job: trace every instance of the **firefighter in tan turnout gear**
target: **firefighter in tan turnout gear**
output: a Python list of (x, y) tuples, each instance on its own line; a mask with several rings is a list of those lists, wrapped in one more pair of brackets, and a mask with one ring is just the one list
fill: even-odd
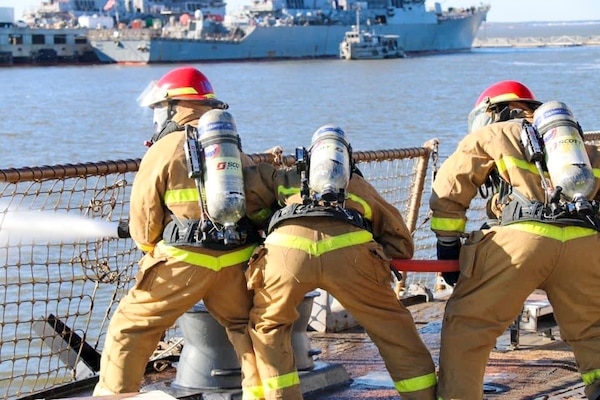
[(241, 152), (235, 124), (224, 103), (216, 99), (209, 80), (198, 69), (184, 67), (171, 70), (156, 83), (152, 83), (139, 99), (141, 105), (154, 109), (155, 132), (150, 147), (142, 160), (132, 188), (129, 226), (131, 237), (145, 254), (141, 259), (135, 285), (121, 301), (110, 321), (102, 354), (100, 378), (94, 392), (95, 396), (138, 391), (148, 361), (163, 334), (180, 316), (202, 300), (210, 313), (224, 328), (237, 353), (241, 367), (244, 399), (262, 398), (262, 388), (257, 371), (252, 343), (248, 333), (248, 315), (251, 305), (251, 294), (247, 290), (243, 269), (260, 240), (254, 225), (269, 216), (271, 204), (275, 201), (272, 186), (267, 187), (250, 158)]
[(249, 288), (255, 291), (253, 308), (250, 315), (251, 333), (266, 399), (302, 399), (291, 339), (293, 324), (298, 317), (297, 308), (308, 292), (321, 288), (333, 295), (357, 320), (366, 330), (378, 349), (402, 399), (434, 399), (436, 382), (435, 367), (429, 352), (419, 336), (410, 313), (398, 300), (391, 285), (390, 257), (408, 260), (413, 254), (413, 244), (411, 236), (398, 210), (384, 200), (370, 184), (357, 173), (351, 174), (351, 151), (343, 130), (327, 124), (316, 131), (308, 154), (301, 147), (297, 152), (297, 165), (302, 177), (301, 189), (287, 199), (286, 206), (275, 213), (270, 223), (264, 247), (258, 248), (251, 260), (247, 274)]
[[(459, 259), (460, 273), (452, 294), (447, 303), (442, 331), (438, 393), (439, 400), (457, 399), (474, 400), (483, 398), (483, 378), (489, 355), (497, 339), (519, 315), (528, 296), (537, 288), (545, 290), (552, 306), (562, 337), (572, 348), (585, 385), (587, 399), (600, 399), (600, 254), (600, 220), (598, 215), (600, 156), (597, 146), (584, 145), (581, 128), (567, 105), (557, 100), (541, 104), (526, 86), (516, 81), (502, 81), (491, 86), (482, 93), (469, 117), (469, 133), (461, 140), (456, 150), (443, 164), (435, 177), (430, 205), (433, 212), (431, 227), (438, 237), (438, 259)], [(459, 239), (465, 233), (466, 213), (478, 191), (488, 198), (489, 224), (467, 235), (464, 243)]]

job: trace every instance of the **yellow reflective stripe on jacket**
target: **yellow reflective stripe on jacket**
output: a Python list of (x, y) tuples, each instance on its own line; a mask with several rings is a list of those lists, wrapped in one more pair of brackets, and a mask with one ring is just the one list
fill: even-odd
[(264, 390), (262, 386), (253, 386), (249, 387), (243, 387), (242, 390), (242, 400), (253, 400), (264, 399)]
[(296, 187), (285, 187), (280, 185), (279, 187), (278, 185), (277, 191), (278, 195), (287, 196), (285, 197), (300, 193), (300, 188)]
[(449, 218), (433, 217), (431, 219), (431, 229), (434, 230), (444, 231), (459, 232), (464, 232), (466, 228), (466, 219)]
[(191, 188), (187, 189), (167, 190), (165, 193), (164, 200), (166, 205), (177, 203), (190, 202), (199, 200), (199, 191), (195, 188)]
[(532, 221), (524, 221), (506, 225), (505, 227), (542, 236), (554, 239), (563, 242), (584, 237), (592, 236), (598, 234), (598, 233), (595, 229), (573, 226), (558, 226), (540, 222)]
[(300, 192), (300, 188), (294, 187), (287, 187), (279, 185), (277, 188), (278, 203), (281, 207), (285, 206), (285, 199), (293, 195), (301, 193)]
[(597, 380), (600, 380), (600, 369), (596, 369), (582, 374), (582, 376), (583, 380), (586, 385), (589, 385), (593, 383)]
[(246, 216), (253, 222), (262, 221), (266, 220), (272, 213), (272, 210), (268, 208), (264, 208), (252, 214)]
[(426, 389), (435, 386), (437, 382), (437, 378), (435, 373), (431, 373), (426, 375), (403, 380), (394, 382), (394, 386), (399, 393), (413, 392)]
[[(372, 209), (367, 201), (356, 195), (351, 193), (346, 193), (346, 198), (358, 203), (363, 207), (364, 211), (364, 218), (370, 221), (372, 220)], [(282, 186), (279, 186), (277, 190), (278, 194), (287, 197), (296, 194), (300, 193), (300, 188), (296, 188), (294, 187), (290, 188)]]
[[(535, 164), (531, 163), (519, 158), (511, 156), (506, 156), (495, 162), (499, 172), (507, 171), (511, 167), (515, 167), (520, 169), (525, 170), (534, 174), (539, 175), (539, 172)], [(595, 178), (600, 178), (600, 169), (596, 168), (592, 168), (592, 171)], [(548, 173), (544, 174), (548, 177)]]
[(359, 244), (369, 243), (373, 238), (372, 233), (364, 230), (344, 234), (315, 242), (310, 239), (282, 233), (276, 231), (268, 235), (265, 241), (266, 244), (270, 244), (292, 248), (300, 250), (314, 256), (319, 256), (327, 252)]
[(263, 387), (266, 391), (270, 391), (283, 389), (295, 386), (300, 384), (299, 376), (297, 371), (283, 375), (270, 378), (263, 379)]
[(364, 212), (364, 216), (367, 220), (372, 221), (372, 210), (368, 203), (363, 199), (356, 195), (349, 193), (348, 193), (346, 197), (347, 198), (360, 204), (363, 208)]
[(184, 262), (188, 264), (206, 268), (216, 271), (248, 261), (257, 245), (252, 245), (242, 249), (226, 253), (217, 257), (207, 255), (188, 251), (175, 247), (166, 245), (164, 241), (160, 241), (156, 247), (163, 253), (182, 262)]
[(526, 161), (512, 156), (506, 156), (496, 161), (496, 165), (500, 173), (508, 170), (509, 168), (514, 167), (539, 175), (539, 173), (535, 164)]

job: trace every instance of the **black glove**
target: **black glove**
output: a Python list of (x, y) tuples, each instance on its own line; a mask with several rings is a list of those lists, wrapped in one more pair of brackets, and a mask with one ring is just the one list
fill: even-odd
[[(458, 260), (460, 255), (461, 243), (459, 238), (440, 237), (438, 239), (436, 248), (437, 252), (437, 260)], [(458, 280), (460, 274), (459, 270), (455, 272), (442, 272), (442, 276), (447, 284), (454, 286)]]

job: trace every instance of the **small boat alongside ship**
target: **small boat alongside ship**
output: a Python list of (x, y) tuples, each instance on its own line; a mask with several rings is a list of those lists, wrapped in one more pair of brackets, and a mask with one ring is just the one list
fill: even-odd
[(87, 38), (87, 29), (62, 26), (54, 27), (37, 27), (33, 28), (23, 23), (14, 24), (13, 8), (7, 7), (0, 7), (0, 66), (21, 65), (27, 64), (40, 65), (52, 65), (66, 63), (97, 63), (98, 59)]
[(168, 23), (161, 26), (143, 29), (90, 30), (88, 37), (100, 61), (106, 63), (160, 63), (216, 61), (289, 59), (339, 57), (339, 45), (354, 23), (356, 9), (361, 8), (361, 24), (369, 25), (381, 35), (398, 35), (398, 45), (406, 54), (441, 53), (467, 51), (471, 49), (475, 37), (489, 10), (489, 5), (461, 9), (453, 8), (443, 11), (438, 2), (432, 10), (426, 9), (425, 0), (409, 0), (386, 2), (379, 0), (369, 0), (361, 2), (350, 0), (304, 2), (291, 0), (253, 0), (251, 5), (245, 7), (238, 15), (226, 14), (222, 22), (214, 20), (201, 11), (190, 13), (185, 20), (172, 16)]
[(126, 1), (116, 0), (63, 0), (59, 1), (42, 1), (36, 10), (26, 12), (15, 22), (14, 7), (0, 7), (0, 66), (25, 65), (47, 65), (89, 63), (96, 64), (100, 62), (88, 39), (90, 30), (103, 29), (124, 28), (129, 27), (138, 30), (142, 28), (162, 25), (162, 21), (176, 15), (184, 15), (195, 10), (199, 10), (211, 18), (221, 19), (225, 13), (225, 3), (220, 0), (197, 0), (193, 1), (183, 0), (130, 0)]
[(34, 29), (26, 27), (9, 27), (0, 29), (0, 65), (21, 65), (25, 64), (42, 65), (51, 65), (69, 63), (99, 63), (93, 49), (87, 39), (87, 29)]
[(406, 56), (404, 51), (399, 45), (399, 35), (380, 35), (365, 30), (361, 30), (359, 16), (359, 12), (357, 9), (357, 25), (353, 30), (346, 32), (344, 38), (340, 44), (339, 50), (341, 59), (351, 60), (376, 59), (402, 58)]

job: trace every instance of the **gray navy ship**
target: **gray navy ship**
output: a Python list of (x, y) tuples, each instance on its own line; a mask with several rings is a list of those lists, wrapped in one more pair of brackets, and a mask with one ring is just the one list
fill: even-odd
[(88, 31), (88, 38), (100, 61), (104, 63), (165, 63), (211, 61), (296, 59), (339, 57), (339, 45), (345, 34), (356, 22), (357, 10), (360, 17), (360, 24), (381, 35), (399, 35), (398, 42), (407, 55), (456, 52), (470, 50), (476, 35), (489, 10), (490, 5), (482, 5), (465, 8), (448, 8), (443, 11), (439, 2), (431, 9), (426, 9), (425, 0), (369, 0), (365, 1), (339, 0), (252, 0), (251, 4), (232, 14), (221, 13), (204, 9), (190, 10), (189, 5), (179, 13), (163, 13), (163, 19), (148, 20), (136, 27), (120, 24), (114, 29), (97, 29)]

